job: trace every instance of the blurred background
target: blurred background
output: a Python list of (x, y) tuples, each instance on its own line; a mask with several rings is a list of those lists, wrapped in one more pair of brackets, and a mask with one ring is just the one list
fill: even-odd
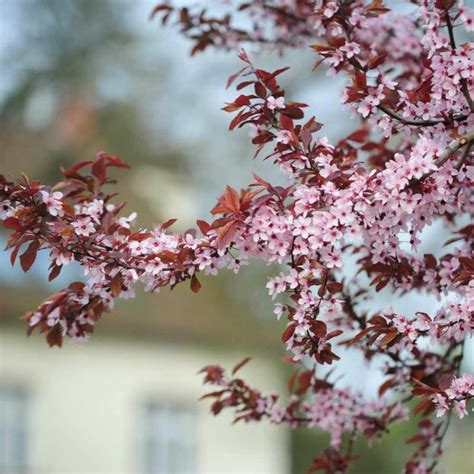
[[(232, 426), (230, 417), (209, 415), (206, 401), (197, 401), (204, 392), (198, 372), (205, 364), (216, 363), (229, 367), (248, 355), (254, 359), (244, 370), (247, 379), (264, 390), (286, 390), (287, 368), (278, 360), (284, 351), (279, 339), (283, 322), (276, 322), (264, 287), (265, 278), (276, 270), (260, 266), (245, 267), (239, 275), (227, 274), (204, 279), (202, 292), (195, 296), (185, 286), (118, 304), (116, 310), (102, 320), (91, 342), (83, 346), (67, 344), (61, 349), (49, 349), (41, 336), (27, 338), (19, 316), (33, 308), (52, 291), (81, 276), (73, 267), (52, 284), (47, 284), (47, 256), (26, 275), (10, 266), (7, 253), (0, 253), (0, 474), (139, 474), (189, 474), (232, 473), (297, 474), (305, 472), (315, 454), (327, 444), (326, 437), (308, 430), (290, 431), (286, 428), (265, 424)], [(58, 169), (92, 157), (100, 150), (123, 157), (133, 168), (127, 172), (118, 172), (120, 194), (129, 204), (128, 209), (139, 211), (139, 225), (150, 226), (172, 217), (178, 219), (177, 230), (186, 230), (198, 218), (205, 218), (226, 183), (238, 188), (249, 184), (253, 172), (275, 181), (282, 180), (268, 164), (253, 160), (246, 130), (228, 134), (229, 115), (220, 110), (224, 102), (232, 100), (236, 92), (224, 90), (227, 77), (241, 67), (235, 55), (210, 51), (191, 59), (188, 45), (176, 31), (147, 20), (156, 0), (0, 0), (0, 172), (13, 179), (21, 171), (52, 184), (60, 177)], [(339, 105), (338, 82), (310, 69), (315, 58), (309, 53), (290, 54), (282, 58), (256, 54), (259, 66), (292, 65), (283, 80), (290, 96), (311, 103), (330, 138), (340, 136), (354, 126)], [(403, 442), (415, 430), (412, 422), (398, 427), (382, 442), (369, 449), (361, 447), (363, 457), (351, 473), (397, 473), (412, 448)], [(446, 473), (473, 473), (472, 422), (461, 425), (453, 425), (447, 440)], [(381, 382), (359, 361), (353, 361), (352, 379), (367, 389)], [(6, 235), (0, 234), (3, 247)]]

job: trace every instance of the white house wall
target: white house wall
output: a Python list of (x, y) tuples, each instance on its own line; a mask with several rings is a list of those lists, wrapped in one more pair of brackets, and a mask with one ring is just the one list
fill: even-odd
[[(27, 339), (24, 335), (13, 332), (3, 332), (0, 341), (0, 384), (24, 388), (29, 395), (29, 462), (31, 474), (133, 474), (143, 472), (140, 439), (140, 417), (142, 404), (150, 401), (183, 404), (196, 410), (197, 474), (225, 473), (242, 474), (285, 474), (289, 472), (289, 433), (283, 428), (264, 423), (232, 426), (229, 416), (214, 417), (208, 413), (208, 401), (196, 401), (204, 392), (198, 370), (209, 363), (219, 362), (228, 367), (247, 354), (227, 355), (225, 359), (207, 351), (183, 346), (126, 342), (96, 338), (84, 346), (65, 345), (62, 349), (49, 349), (42, 338), (34, 337)], [(246, 377), (265, 389), (278, 388), (281, 383), (276, 373), (260, 359), (244, 368)]]

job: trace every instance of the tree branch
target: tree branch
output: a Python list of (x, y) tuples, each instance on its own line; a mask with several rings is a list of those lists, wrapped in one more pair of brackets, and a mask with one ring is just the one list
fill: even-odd
[[(463, 163), (467, 157), (470, 149), (474, 141), (474, 129), (464, 135), (458, 139), (451, 142), (446, 149), (438, 158), (435, 162), (435, 164), (438, 169), (451, 158), (454, 153), (455, 153), (464, 146), (468, 145), (463, 155), (459, 161), (456, 165), (456, 169), (460, 169)], [(438, 170), (432, 170), (419, 178), (411, 181), (411, 184), (417, 183), (427, 178)]]
[(455, 140), (450, 143), (447, 148), (440, 156), (435, 162), (435, 164), (438, 168), (442, 166), (449, 158), (461, 148), (467, 144), (471, 147), (471, 142), (474, 141), (474, 129), (459, 138), (458, 140)]
[(460, 170), (468, 156), (474, 143), (473, 141), (470, 141), (466, 147), (463, 154), (458, 162), (455, 166), (456, 170)]
[(448, 124), (455, 120), (463, 120), (468, 117), (465, 115), (461, 115), (454, 117), (451, 121), (450, 119), (428, 120), (420, 120), (408, 119), (400, 115), (394, 111), (382, 105), (378, 105), (377, 108), (394, 119), (406, 125), (421, 126), (434, 126), (440, 124)]
[(306, 22), (306, 19), (292, 13), (281, 7), (270, 5), (266, 3), (262, 3), (262, 7), (263, 9), (271, 11), (279, 15), (289, 19), (295, 22)]
[[(470, 95), (466, 79), (461, 77), (460, 82), (461, 90), (470, 108), (471, 112), (474, 112), (474, 101)], [(449, 37), (450, 41), (451, 48), (456, 51), (456, 43), (454, 35), (453, 27), (449, 13), (449, 11), (446, 11), (445, 19)]]

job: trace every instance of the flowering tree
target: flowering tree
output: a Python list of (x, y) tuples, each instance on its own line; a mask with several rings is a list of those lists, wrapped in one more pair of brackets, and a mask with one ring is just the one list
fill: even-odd
[[(419, 396), (414, 415), (420, 417), (418, 433), (409, 440), (417, 446), (405, 469), (406, 474), (435, 472), (452, 411), (462, 419), (474, 394), (474, 376), (460, 373), (464, 342), (474, 330), (474, 233), (472, 196), (474, 125), (474, 43), (459, 41), (474, 29), (474, 13), (456, 0), (417, 0), (397, 15), (378, 0), (258, 0), (238, 3), (235, 14), (249, 16), (252, 27), (247, 30), (233, 26), (233, 16), (212, 17), (199, 8), (175, 8), (169, 3), (157, 5), (151, 16), (177, 23), (193, 43), (193, 54), (209, 47), (235, 49), (244, 44), (275, 50), (311, 47), (330, 75), (339, 74), (348, 78), (340, 99), (360, 121), (351, 134), (332, 144), (323, 136), (316, 117), (304, 118), (305, 104), (291, 100), (277, 81), (286, 68), (268, 72), (257, 68), (242, 49), (238, 55), (244, 67), (229, 79), (228, 87), (237, 82), (238, 97), (223, 108), (234, 115), (229, 129), (248, 127), (257, 154), (264, 153), (288, 178), (288, 187), (274, 186), (257, 175), (247, 189), (237, 191), (228, 185), (212, 211), (212, 221), (197, 221), (197, 228), (178, 235), (170, 231), (174, 219), (150, 230), (132, 228), (135, 215), (121, 216), (123, 204), (114, 203), (115, 194), (108, 194), (103, 186), (114, 182), (109, 176), (110, 167), (128, 167), (120, 158), (103, 153), (62, 172), (64, 179), (51, 188), (24, 175), (13, 183), (0, 175), (0, 215), (2, 226), (11, 231), (8, 243), (12, 265), (18, 258), (23, 271), (29, 271), (39, 250), (50, 252), (50, 280), (57, 278), (63, 266), (74, 261), (82, 265), (87, 279), (70, 284), (23, 317), (30, 333), (37, 328), (52, 346), (61, 345), (64, 337), (86, 340), (104, 312), (111, 310), (116, 298), (132, 298), (137, 282), (152, 292), (187, 281), (195, 293), (201, 288), (197, 273), (215, 274), (222, 269), (237, 270), (255, 259), (280, 266), (281, 271), (265, 285), (275, 300), (275, 314), (288, 320), (282, 339), (295, 370), (289, 384), (291, 394), (286, 404), (275, 394), (265, 395), (234, 375), (249, 359), (240, 362), (229, 375), (219, 365), (203, 368), (206, 383), (216, 386), (206, 397), (213, 399), (212, 413), (233, 407), (237, 420), (256, 421), (267, 419), (274, 423), (318, 428), (330, 433), (331, 445), (313, 461), (310, 472), (345, 473), (354, 456), (354, 439), (361, 434), (371, 441), (382, 436), (392, 424), (408, 417), (406, 403)], [(332, 364), (357, 349), (385, 376), (376, 399), (369, 401), (359, 393), (336, 382), (333, 370), (321, 375), (320, 365)], [(362, 309), (384, 286), (400, 295), (412, 292), (439, 297), (439, 310), (429, 315), (423, 308), (424, 297), (410, 315)], [(444, 255), (422, 254), (419, 249), (424, 230), (441, 221), (450, 235)], [(358, 273), (349, 279), (344, 265), (356, 255)]]

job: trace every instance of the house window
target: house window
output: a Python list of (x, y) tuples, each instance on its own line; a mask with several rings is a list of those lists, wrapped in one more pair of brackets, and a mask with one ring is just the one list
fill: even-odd
[(27, 399), (25, 393), (17, 389), (6, 387), (0, 387), (0, 473), (5, 474), (22, 474), (27, 472), (27, 417), (26, 413), (27, 407)]
[(146, 404), (143, 415), (144, 419), (144, 473), (149, 474), (193, 474), (195, 470), (195, 417), (191, 410), (178, 406), (154, 404)]

